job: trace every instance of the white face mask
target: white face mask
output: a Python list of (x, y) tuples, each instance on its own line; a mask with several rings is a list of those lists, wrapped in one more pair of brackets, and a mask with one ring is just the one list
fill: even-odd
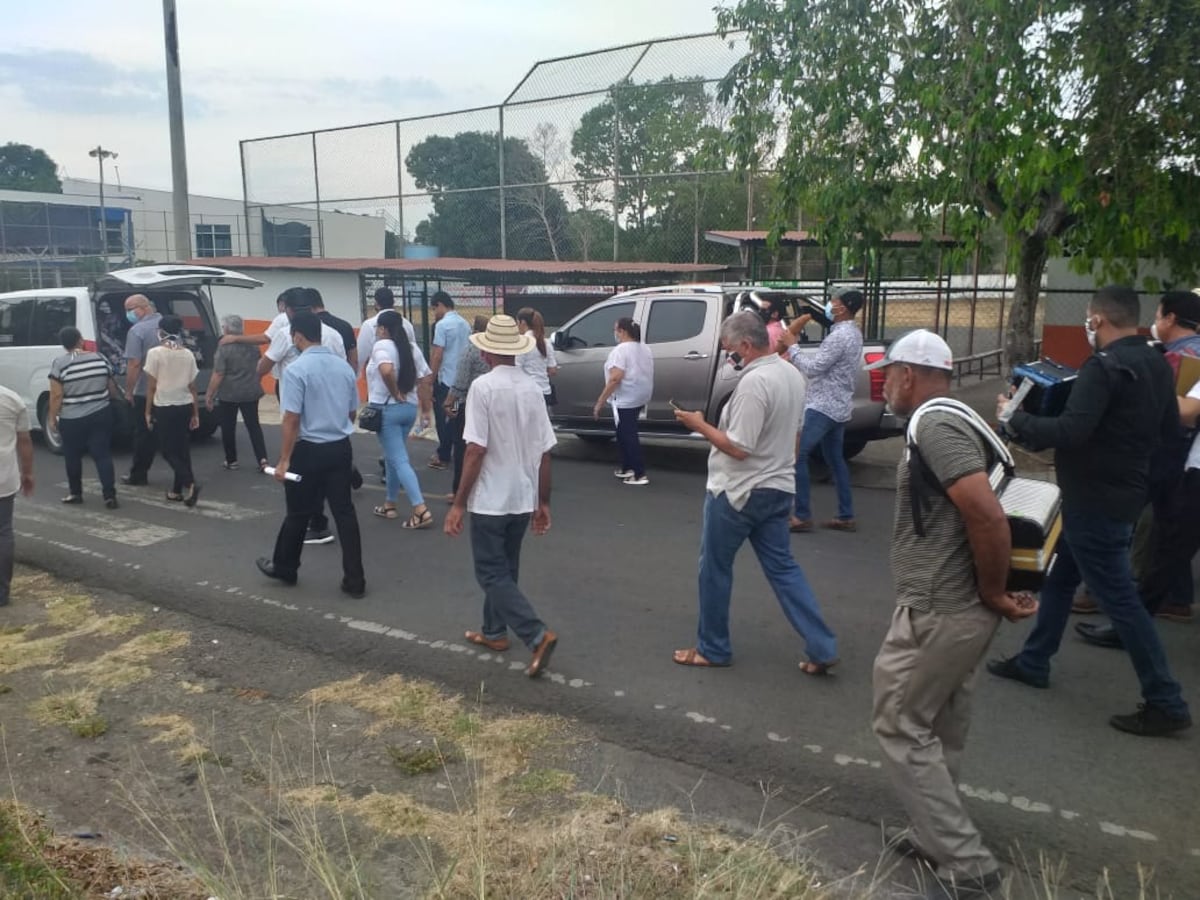
[(1092, 318), (1090, 317), (1085, 320), (1084, 326), (1087, 340), (1089, 345), (1093, 350), (1097, 349), (1097, 344), (1098, 332), (1092, 325)]
[(832, 322), (834, 318), (833, 304), (831, 300), (826, 302), (824, 311), (826, 318)]
[(1152, 325), (1150, 330), (1151, 336), (1155, 341), (1162, 341), (1157, 326), (1157, 320)]

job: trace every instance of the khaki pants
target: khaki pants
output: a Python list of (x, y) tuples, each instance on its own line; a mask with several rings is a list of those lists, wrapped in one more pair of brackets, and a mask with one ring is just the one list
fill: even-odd
[(899, 606), (873, 666), (874, 701), (873, 728), (883, 751), (885, 767), (912, 826), (914, 843), (937, 864), (938, 877), (978, 878), (999, 868), (965, 810), (956, 784), (969, 724), (971, 698), (977, 669), (1001, 620), (981, 604), (955, 614), (927, 613)]

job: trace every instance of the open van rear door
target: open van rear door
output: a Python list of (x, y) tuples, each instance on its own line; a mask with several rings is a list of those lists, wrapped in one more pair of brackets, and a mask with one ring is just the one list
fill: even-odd
[(262, 287), (263, 282), (238, 272), (214, 267), (190, 265), (154, 265), (114, 271), (99, 277), (94, 284), (96, 292), (137, 290), (166, 289), (218, 285), (231, 287), (252, 288)]

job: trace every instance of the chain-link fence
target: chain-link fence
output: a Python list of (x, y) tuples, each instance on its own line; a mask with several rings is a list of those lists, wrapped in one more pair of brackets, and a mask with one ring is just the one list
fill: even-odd
[[(390, 255), (402, 256), (406, 245), (434, 247), (441, 256), (546, 260), (643, 260), (739, 263), (737, 250), (706, 243), (704, 231), (722, 227), (754, 227), (769, 211), (755, 178), (736, 173), (718, 141), (729, 114), (717, 98), (717, 84), (746, 49), (744, 37), (707, 34), (638, 44), (537, 63), (500, 106), (241, 142), (247, 220), (262, 208), (282, 205), (312, 207), (318, 220), (328, 211), (368, 213), (385, 219)], [(312, 255), (322, 256), (318, 226)]]

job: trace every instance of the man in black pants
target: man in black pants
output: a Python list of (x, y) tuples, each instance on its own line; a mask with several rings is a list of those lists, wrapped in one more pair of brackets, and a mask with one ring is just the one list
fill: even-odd
[(146, 402), (147, 384), (143, 369), (148, 351), (159, 344), (158, 329), (162, 316), (144, 294), (133, 294), (124, 301), (125, 316), (132, 326), (127, 333), (124, 355), (126, 366), (125, 395), (133, 407), (133, 451), (130, 472), (120, 478), (121, 483), (127, 485), (144, 485), (148, 483), (148, 472), (154, 460), (158, 447), (158, 437), (148, 427), (146, 421)]
[[(284, 371), (281, 393), (281, 450), (274, 477), (284, 483), (288, 511), (279, 532), (272, 558), (260, 557), (256, 563), (262, 574), (293, 586), (297, 580), (307, 525), (324, 500), (329, 504), (342, 549), (343, 576), (340, 590), (357, 599), (365, 594), (360, 532), (351, 494), (352, 452), (350, 439), (359, 402), (354, 372), (346, 363), (321, 343), (321, 321), (309, 311), (297, 311), (291, 318), (291, 337), (301, 356)], [(297, 482), (287, 481), (285, 477), (291, 471), (302, 478)]]

